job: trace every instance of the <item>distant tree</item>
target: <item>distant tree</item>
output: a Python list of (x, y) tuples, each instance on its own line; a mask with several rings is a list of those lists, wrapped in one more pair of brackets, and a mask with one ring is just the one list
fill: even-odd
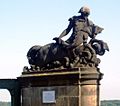
[(103, 100), (105, 101), (101, 101), (101, 106), (120, 106), (120, 100)]
[(11, 103), (9, 102), (0, 102), (0, 106), (11, 106)]

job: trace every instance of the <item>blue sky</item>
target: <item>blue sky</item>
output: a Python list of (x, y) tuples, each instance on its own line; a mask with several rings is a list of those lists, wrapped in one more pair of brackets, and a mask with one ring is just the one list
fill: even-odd
[[(110, 50), (110, 52), (106, 52), (105, 56), (100, 57), (101, 61), (99, 67), (102, 73), (104, 73), (104, 77), (101, 81), (101, 99), (120, 99), (120, 83), (119, 85), (120, 79), (120, 71), (119, 67), (120, 63), (119, 64), (120, 54), (120, 45), (119, 47), (120, 41), (119, 31), (120, 29), (120, 15), (119, 11), (120, 9), (120, 5), (119, 7), (120, 1), (118, 0), (70, 0), (16, 0), (0, 0), (0, 52), (1, 50), (0, 57), (0, 78), (15, 78), (21, 75), (22, 70), (24, 66), (29, 66), (26, 56), (27, 52), (31, 46), (36, 45), (44, 45), (48, 43), (53, 42), (52, 38), (60, 35), (63, 30), (67, 27), (69, 18), (75, 15), (79, 15), (78, 12), (82, 5), (88, 5), (91, 9), (91, 13), (89, 19), (92, 20), (95, 24), (100, 26), (104, 28), (103, 32), (96, 37), (99, 39), (101, 39), (107, 42), (109, 46)], [(69, 38), (70, 34), (68, 34)], [(67, 38), (62, 38), (65, 39)]]

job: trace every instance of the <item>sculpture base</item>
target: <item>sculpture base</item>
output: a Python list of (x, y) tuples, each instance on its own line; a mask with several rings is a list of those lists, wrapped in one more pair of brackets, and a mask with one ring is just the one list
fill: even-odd
[(45, 71), (37, 72), (39, 71), (33, 72), (23, 72), (22, 74), (18, 79), (20, 83), (22, 95), (22, 106), (99, 106), (99, 84), (102, 74), (95, 68), (72, 68), (74, 69), (69, 69), (53, 70)]

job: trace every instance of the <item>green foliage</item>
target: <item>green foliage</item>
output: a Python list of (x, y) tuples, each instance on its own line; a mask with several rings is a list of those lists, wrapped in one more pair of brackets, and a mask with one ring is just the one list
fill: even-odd
[(120, 106), (120, 100), (103, 100), (105, 101), (101, 101), (101, 106)]
[[(120, 106), (120, 100), (103, 100), (105, 101), (101, 101), (101, 106)], [(0, 106), (11, 106), (11, 103), (9, 102), (0, 102)]]
[(0, 102), (0, 106), (11, 106), (11, 103), (9, 102)]

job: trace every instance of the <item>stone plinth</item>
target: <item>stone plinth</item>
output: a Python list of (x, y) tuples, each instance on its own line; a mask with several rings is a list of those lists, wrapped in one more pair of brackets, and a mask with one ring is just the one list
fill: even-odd
[(18, 79), (20, 83), (22, 96), (22, 106), (99, 106), (99, 83), (102, 74), (95, 68), (74, 68), (72, 69), (68, 69), (54, 70), (35, 72), (28, 72), (22, 73), (22, 74)]

